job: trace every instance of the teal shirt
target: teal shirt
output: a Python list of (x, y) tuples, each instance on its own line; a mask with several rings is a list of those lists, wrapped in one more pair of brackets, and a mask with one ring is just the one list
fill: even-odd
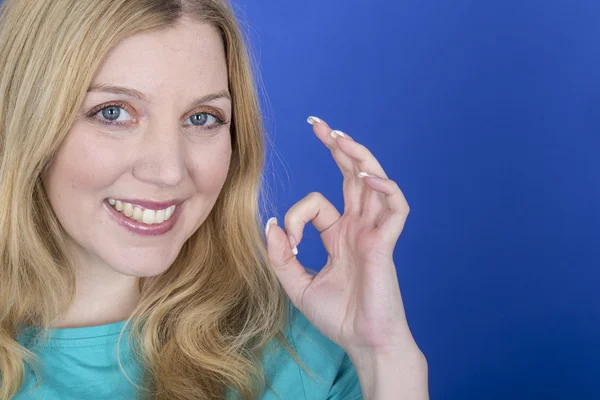
[[(49, 343), (42, 348), (30, 347), (42, 360), (43, 383), (33, 392), (29, 392), (36, 382), (32, 373), (27, 370), (24, 384), (14, 399), (19, 400), (100, 400), (135, 399), (136, 388), (125, 378), (119, 367), (117, 359), (117, 338), (126, 321), (89, 327), (55, 329), (51, 331)], [(303, 362), (318, 378), (313, 378), (293, 360), (285, 350), (279, 348), (265, 359), (264, 371), (266, 380), (270, 385), (261, 396), (260, 400), (326, 400), (362, 400), (361, 389), (354, 367), (344, 350), (321, 334), (300, 312), (293, 307), (286, 336)], [(121, 363), (128, 376), (137, 383), (138, 368), (127, 348), (125, 334), (119, 347)], [(20, 342), (28, 347), (28, 337), (26, 333), (19, 336)]]

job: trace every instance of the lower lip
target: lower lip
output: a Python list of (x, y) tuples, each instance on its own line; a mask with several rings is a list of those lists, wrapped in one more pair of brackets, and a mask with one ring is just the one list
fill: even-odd
[(144, 236), (155, 236), (164, 234), (172, 229), (177, 222), (184, 204), (183, 202), (177, 205), (173, 214), (169, 219), (159, 224), (154, 224), (150, 225), (139, 222), (127, 217), (123, 214), (115, 209), (106, 201), (104, 203), (107, 210), (116, 221), (121, 226), (133, 233)]

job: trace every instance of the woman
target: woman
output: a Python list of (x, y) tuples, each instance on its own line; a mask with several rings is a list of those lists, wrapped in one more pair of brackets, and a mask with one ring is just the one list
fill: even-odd
[[(85, 399), (119, 398), (198, 399), (240, 398), (331, 399), (427, 399), (427, 365), (407, 326), (391, 254), (409, 211), (402, 193), (367, 149), (315, 117), (308, 118), (314, 132), (329, 149), (344, 175), (345, 210), (342, 216), (322, 195), (313, 192), (290, 208), (282, 227), (269, 218), (263, 239), (258, 209), (264, 153), (263, 132), (251, 68), (241, 32), (229, 5), (223, 0), (3, 0), (0, 18), (0, 252), (3, 261), (0, 267), (0, 398)], [(330, 258), (318, 276), (310, 276), (294, 256), (308, 220), (319, 230)]]

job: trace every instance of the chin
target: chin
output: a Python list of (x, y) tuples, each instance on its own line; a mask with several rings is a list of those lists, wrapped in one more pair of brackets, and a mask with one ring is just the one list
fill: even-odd
[[(123, 275), (139, 277), (150, 277), (159, 275), (168, 270), (175, 260), (178, 253), (178, 251), (169, 254), (157, 254), (153, 252), (141, 258), (139, 254), (132, 254), (129, 252), (123, 252), (124, 257), (114, 260), (107, 259), (107, 264), (115, 271)], [(137, 251), (144, 251), (138, 249)]]

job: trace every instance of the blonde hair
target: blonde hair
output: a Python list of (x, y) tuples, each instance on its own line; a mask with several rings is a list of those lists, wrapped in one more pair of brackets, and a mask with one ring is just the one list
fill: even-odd
[(263, 236), (260, 195), (265, 193), (262, 175), (266, 145), (251, 59), (235, 15), (227, 0), (56, 0), (47, 1), (5, 0), (0, 6), (0, 205), (0, 382), (0, 399), (7, 399), (15, 395), (23, 383), (26, 365), (30, 365), (38, 375), (36, 356), (16, 340), (20, 329), (27, 324), (47, 331), (73, 298), (75, 287), (74, 263), (66, 256), (66, 234), (56, 217), (43, 190), (42, 177), (68, 132), (96, 71), (109, 51), (122, 40), (135, 34), (171, 27), (182, 17), (211, 24), (220, 32), (225, 47), (232, 104), (232, 157), (227, 178), (216, 204), (204, 223), (184, 245), (176, 260), (164, 274), (140, 280), (141, 301), (128, 322), (144, 369), (142, 392), (151, 399), (222, 399), (226, 391), (236, 392), (242, 399), (253, 399), (263, 392), (265, 383), (261, 367), (261, 354), (275, 338), (281, 345), (288, 344), (282, 331), (288, 316), (289, 301), (269, 266)]

